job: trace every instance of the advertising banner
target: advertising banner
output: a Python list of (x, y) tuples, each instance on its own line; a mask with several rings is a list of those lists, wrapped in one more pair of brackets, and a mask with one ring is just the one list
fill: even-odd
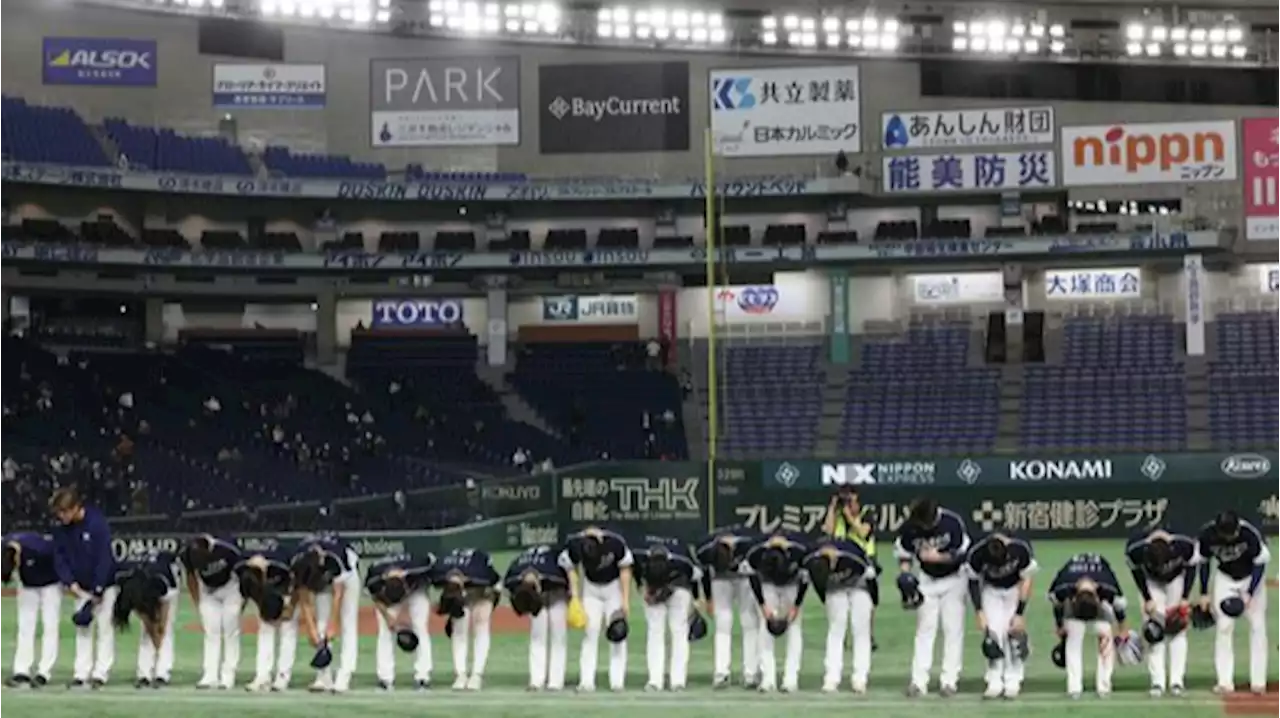
[(1208, 286), (1202, 254), (1189, 254), (1184, 256), (1184, 275), (1186, 342), (1186, 355), (1191, 356), (1203, 356), (1205, 352), (1205, 308), (1207, 301), (1205, 296)]
[(1029, 151), (962, 154), (942, 154), (886, 156), (882, 158), (883, 191), (887, 193), (922, 192), (970, 192), (1047, 189), (1056, 186), (1055, 156), (1053, 150), (1027, 150)]
[(220, 109), (313, 109), (326, 107), (326, 69), (324, 64), (245, 64), (215, 63), (213, 73), (213, 107)]
[(710, 71), (711, 125), (715, 153), (727, 157), (817, 155), (834, 156), (837, 152), (856, 153), (861, 152), (861, 95), (858, 65), (740, 68)]
[(1259, 264), (1250, 266), (1256, 271), (1259, 291), (1263, 294), (1275, 294), (1280, 293), (1280, 265), (1274, 264)]
[(555, 472), (558, 524), (565, 533), (593, 525), (605, 526), (629, 536), (648, 533), (691, 540), (707, 532), (707, 484), (702, 466), (688, 462), (635, 462), (631, 463), (604, 463), (568, 468)]
[(520, 63), (517, 57), (474, 56), (470, 57), (440, 57), (413, 59), (376, 59), (371, 61), (371, 145), (376, 147), (520, 145)]
[(1237, 179), (1237, 157), (1235, 123), (1226, 121), (1168, 123), (1134, 123), (1111, 125), (1064, 127), (1061, 132), (1062, 182), (1065, 187), (1180, 182), (1210, 182), (1233, 181)]
[(912, 275), (910, 279), (912, 283), (914, 303), (933, 305), (963, 303), (1004, 302), (1003, 275), (999, 272), (971, 272), (965, 273)]
[[(1057, 484), (1046, 486), (1014, 486), (929, 488), (928, 495), (963, 518), (971, 535), (980, 536), (997, 530), (1031, 538), (1127, 538), (1135, 532), (1162, 526), (1198, 526), (1212, 519), (1217, 511), (1232, 509), (1270, 535), (1277, 533), (1277, 494), (1274, 482), (1250, 481), (1233, 482), (1229, 493), (1217, 482), (1204, 480), (1185, 483), (1115, 484)], [(742, 525), (761, 531), (785, 530), (818, 534), (833, 491), (759, 492), (744, 490), (731, 497), (720, 497), (717, 484), (716, 525)], [(862, 507), (867, 511), (876, 537), (891, 541), (908, 517), (911, 502), (921, 495), (919, 487), (868, 487), (858, 491)]]
[(635, 63), (566, 65), (543, 65), (539, 67), (540, 151), (545, 154), (669, 151), (685, 151), (690, 148), (689, 67), (687, 62)]
[[(479, 521), (455, 528), (430, 531), (389, 531), (381, 532), (343, 531), (342, 536), (359, 556), (361, 568), (367, 568), (371, 563), (389, 556), (408, 553), (416, 555), (439, 554), (459, 548), (475, 548), (496, 552), (559, 542), (559, 533), (553, 510), (544, 510), (529, 513)], [(181, 533), (141, 533), (117, 532), (112, 539), (112, 552), (117, 561), (137, 561), (161, 552), (178, 553), (192, 535)], [(292, 551), (309, 536), (303, 532), (240, 534), (235, 537), (235, 542), (243, 551)]]
[(882, 149), (892, 150), (1013, 145), (1051, 144), (1054, 140), (1054, 109), (1050, 106), (1031, 107), (899, 111), (882, 113)]
[(606, 295), (586, 296), (567, 295), (555, 297), (543, 297), (542, 302), (542, 317), (544, 322), (553, 323), (607, 324), (628, 324), (636, 322), (638, 318), (638, 299), (636, 295)]
[[(675, 288), (665, 287), (658, 292), (658, 320), (659, 338), (662, 343), (669, 347), (674, 347), (679, 338), (678, 305), (679, 292)], [(678, 351), (667, 351), (668, 367), (674, 369), (678, 364)]]
[(1094, 269), (1045, 270), (1043, 278), (1046, 299), (1133, 299), (1140, 298), (1142, 294), (1141, 270), (1137, 267)]
[(1277, 174), (1280, 170), (1280, 152), (1277, 145), (1280, 132), (1280, 118), (1245, 118), (1241, 124), (1244, 159), (1243, 163), (1244, 201), (1246, 228), (1246, 238), (1250, 240), (1280, 240), (1280, 205), (1278, 201)]
[(155, 40), (107, 38), (44, 37), (43, 42), (43, 83), (47, 85), (87, 85), (153, 87), (157, 85), (158, 67), (157, 44)]
[(764, 319), (803, 315), (807, 309), (798, 289), (774, 285), (716, 286), (716, 314), (727, 322)]
[(408, 299), (389, 299), (375, 300), (372, 305), (371, 327), (376, 328), (441, 328), (461, 324), (464, 318), (463, 302), (456, 300), (444, 300), (412, 298)]
[(931, 486), (1028, 484), (1047, 483), (1131, 483), (1215, 481), (1262, 479), (1277, 480), (1277, 453), (1204, 453), (1169, 454), (1117, 454), (1005, 457), (986, 456), (926, 459), (911, 458), (863, 459), (858, 458), (836, 461), (799, 460), (762, 463), (761, 483), (768, 490), (829, 489), (841, 486), (886, 485)]
[(850, 364), (851, 354), (849, 285), (850, 279), (847, 270), (837, 269), (828, 271), (829, 297), (831, 311), (829, 360), (834, 364)]

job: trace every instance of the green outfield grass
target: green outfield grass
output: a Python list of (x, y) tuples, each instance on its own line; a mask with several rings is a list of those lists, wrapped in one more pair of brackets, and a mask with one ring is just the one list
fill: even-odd
[[(1040, 542), (1035, 547), (1043, 569), (1029, 616), (1034, 648), (1022, 696), (1015, 702), (980, 702), (983, 665), (977, 633), (970, 623), (960, 697), (947, 699), (931, 696), (911, 703), (901, 696), (908, 677), (914, 616), (900, 608), (891, 581), (884, 589), (885, 600), (875, 620), (879, 652), (874, 656), (869, 696), (820, 695), (825, 625), (821, 604), (813, 596), (805, 604), (805, 649), (800, 694), (761, 696), (736, 687), (719, 693), (711, 690), (711, 639), (694, 644), (689, 690), (681, 695), (641, 693), (645, 678), (643, 611), (638, 604), (633, 608), (627, 694), (525, 694), (527, 637), (523, 631), (495, 634), (482, 694), (456, 694), (448, 689), (453, 677), (450, 648), (444, 635), (433, 635), (436, 688), (424, 695), (404, 689), (390, 695), (374, 692), (373, 636), (362, 636), (360, 660), (353, 692), (340, 696), (312, 695), (302, 690), (309, 682), (309, 649), (301, 648), (292, 691), (287, 694), (248, 694), (242, 691), (198, 693), (192, 689), (200, 671), (201, 635), (190, 628), (198, 620), (188, 598), (182, 598), (173, 687), (163, 692), (132, 689), (138, 630), (119, 637), (112, 686), (96, 693), (69, 693), (60, 687), (68, 677), (74, 651), (69, 619), (64, 625), (62, 648), (52, 687), (41, 691), (4, 690), (3, 701), (13, 716), (48, 718), (128, 718), (176, 714), (184, 718), (269, 715), (278, 718), (340, 718), (359, 711), (389, 716), (468, 712), (468, 718), (557, 718), (567, 712), (580, 714), (582, 718), (662, 715), (666, 718), (710, 718), (727, 714), (752, 717), (785, 716), (804, 710), (871, 710), (887, 718), (945, 709), (952, 718), (976, 718), (987, 713), (1026, 718), (1112, 718), (1117, 711), (1139, 710), (1146, 716), (1217, 718), (1229, 714), (1224, 701), (1208, 692), (1213, 683), (1211, 633), (1192, 633), (1187, 696), (1181, 700), (1148, 698), (1145, 665), (1117, 667), (1114, 695), (1106, 701), (1090, 696), (1072, 703), (1063, 696), (1065, 676), (1048, 659), (1053, 642), (1051, 613), (1042, 597), (1044, 584), (1072, 552), (1100, 550), (1121, 567), (1121, 541)], [(14, 647), (15, 601), (3, 600), (2, 650), (6, 676)], [(1247, 686), (1247, 630), (1237, 628), (1237, 686)], [(239, 679), (242, 684), (252, 676), (256, 636), (244, 637)], [(581, 632), (571, 632), (568, 683), (574, 685)], [(399, 656), (399, 686), (411, 686), (410, 659)], [(1274, 695), (1270, 703), (1236, 710), (1276, 715)], [(599, 686), (607, 685), (607, 648), (601, 647)], [(1272, 682), (1279, 671), (1275, 659), (1277, 624), (1272, 622)], [(1086, 659), (1086, 686), (1092, 685), (1092, 660)], [(1272, 588), (1269, 612), (1274, 620), (1277, 596)], [(512, 556), (500, 554), (495, 561), (503, 566)], [(1137, 594), (1126, 579), (1126, 593)], [(735, 636), (735, 672), (739, 663)], [(1276, 578), (1273, 564), (1268, 585)]]

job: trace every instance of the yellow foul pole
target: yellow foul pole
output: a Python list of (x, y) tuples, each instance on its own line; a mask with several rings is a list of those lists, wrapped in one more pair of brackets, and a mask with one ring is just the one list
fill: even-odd
[(716, 330), (717, 301), (716, 278), (717, 233), (713, 137), (711, 129), (707, 128), (704, 133), (705, 207), (706, 234), (705, 243), (705, 282), (707, 290), (707, 337), (708, 439), (707, 454), (708, 507), (707, 519), (709, 532), (715, 529), (716, 466), (718, 447), (718, 396)]

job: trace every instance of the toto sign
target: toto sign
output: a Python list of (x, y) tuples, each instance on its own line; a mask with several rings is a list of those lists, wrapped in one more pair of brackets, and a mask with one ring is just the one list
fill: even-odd
[(405, 327), (440, 327), (458, 324), (464, 320), (463, 302), (456, 300), (412, 299), (376, 300), (372, 306), (372, 326), (376, 328)]
[(1231, 478), (1242, 479), (1254, 479), (1266, 476), (1271, 471), (1271, 461), (1260, 454), (1238, 454), (1227, 457), (1221, 462), (1220, 467), (1223, 474)]

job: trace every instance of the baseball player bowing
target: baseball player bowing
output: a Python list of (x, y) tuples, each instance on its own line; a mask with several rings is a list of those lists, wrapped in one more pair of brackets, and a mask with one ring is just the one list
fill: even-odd
[(969, 594), (974, 607), (977, 626), (984, 634), (983, 650), (988, 662), (983, 698), (1018, 697), (1025, 674), (1025, 661), (1029, 654), (1029, 641), (1026, 628), (1025, 613), (1038, 567), (1030, 544), (1026, 541), (999, 533), (993, 533), (974, 543), (968, 552), (965, 565), (969, 580)]
[[(251, 692), (269, 690), (282, 691), (288, 688), (296, 655), (298, 621), (292, 599), (292, 575), (287, 556), (278, 552), (254, 552), (243, 555), (233, 568), (242, 597), (257, 608), (259, 618), (255, 676), (246, 689)], [(279, 645), (279, 660), (277, 664), (277, 641)]]
[[(19, 585), (17, 592), (18, 613), (17, 620), (17, 642), (10, 678), (5, 682), (8, 687), (44, 687), (48, 682), (57, 659), (59, 636), (58, 629), (60, 616), (62, 591), (54, 565), (54, 545), (49, 539), (39, 534), (28, 532), (18, 532), (3, 536), (2, 543), (2, 578), (6, 586), (12, 581), (16, 572)], [(40, 660), (33, 677), (31, 669), (35, 660), (36, 633), (38, 626), (41, 630)]]
[[(940, 695), (955, 695), (962, 666), (966, 581), (962, 570), (970, 542), (964, 522), (955, 512), (940, 507), (934, 499), (924, 498), (913, 502), (908, 518), (901, 527), (895, 542), (895, 554), (899, 561), (900, 573), (898, 583), (905, 607), (918, 609), (910, 683), (907, 689), (908, 697), (927, 694), (933, 662), (934, 646), (940, 623), (943, 634), (942, 668), (940, 674)], [(919, 574), (912, 573), (913, 561), (919, 568)]]
[(571, 596), (580, 598), (587, 620), (580, 657), (579, 692), (595, 691), (599, 638), (603, 626), (610, 625), (610, 656), (608, 673), (611, 691), (624, 690), (627, 658), (626, 632), (634, 558), (626, 540), (615, 532), (595, 527), (589, 527), (568, 536), (558, 561), (568, 576)]
[[(1139, 533), (1130, 538), (1125, 549), (1126, 560), (1143, 601), (1144, 635), (1147, 640), (1147, 660), (1151, 683), (1150, 694), (1156, 698), (1167, 690), (1175, 696), (1183, 695), (1188, 653), (1187, 629), (1190, 609), (1189, 598), (1193, 586), (1197, 551), (1195, 541), (1189, 537), (1158, 529)], [(1166, 653), (1168, 654), (1169, 670), (1166, 675)]]
[(163, 552), (120, 565), (116, 573), (115, 582), (119, 592), (113, 607), (112, 624), (121, 632), (128, 628), (130, 616), (136, 613), (146, 634), (140, 637), (135, 688), (161, 688), (169, 684), (174, 661), (174, 629), (177, 610), (178, 584), (178, 561), (172, 553)]
[(559, 550), (550, 546), (542, 545), (529, 548), (518, 555), (510, 566), (502, 582), (508, 592), (513, 609), (518, 616), (530, 616), (529, 674), (529, 689), (533, 691), (543, 690), (558, 691), (564, 688), (567, 658), (567, 638), (568, 574), (558, 563)]
[(62, 585), (73, 597), (78, 607), (73, 619), (75, 629), (75, 656), (72, 680), (68, 686), (73, 689), (99, 688), (105, 685), (115, 658), (115, 637), (110, 620), (118, 588), (114, 585), (115, 563), (111, 548), (111, 532), (105, 517), (96, 508), (86, 505), (74, 488), (65, 487), (56, 490), (50, 500), (50, 506), (58, 524), (53, 533), (55, 570)]
[(655, 536), (646, 536), (642, 545), (633, 551), (636, 567), (634, 574), (637, 585), (643, 589), (647, 635), (646, 654), (649, 677), (645, 691), (659, 691), (663, 689), (666, 670), (666, 632), (671, 636), (671, 659), (669, 683), (671, 691), (681, 691), (686, 687), (690, 652), (689, 623), (702, 574), (688, 546), (675, 539)]
[(749, 569), (744, 563), (747, 550), (761, 538), (757, 532), (741, 527), (734, 527), (716, 531), (700, 543), (696, 550), (696, 558), (703, 568), (702, 583), (703, 595), (715, 617), (713, 688), (723, 688), (729, 686), (732, 655), (732, 630), (736, 610), (741, 626), (743, 684), (748, 688), (756, 688), (759, 682), (759, 639), (762, 622), (757, 602), (752, 592), (748, 577)]
[(436, 559), (431, 553), (420, 557), (401, 554), (382, 558), (371, 565), (366, 573), (365, 587), (373, 601), (378, 621), (375, 665), (379, 688), (385, 691), (393, 690), (395, 674), (395, 653), (397, 648), (415, 654), (414, 679), (417, 690), (429, 689), (432, 669), (432, 657), (428, 629), (430, 610), (428, 591), (431, 571)]
[[(491, 644), (491, 617), (499, 597), (500, 579), (487, 552), (474, 549), (457, 549), (440, 557), (433, 572), (432, 582), (441, 589), (437, 610), (440, 615), (446, 616), (446, 633), (450, 636), (455, 674), (454, 690), (477, 691), (481, 689)], [(473, 649), (471, 671), (467, 671), (468, 647)]]
[(1087, 630), (1092, 626), (1098, 638), (1098, 656), (1095, 680), (1098, 696), (1105, 697), (1112, 692), (1112, 678), (1118, 651), (1126, 655), (1125, 663), (1134, 662), (1141, 648), (1140, 641), (1126, 629), (1125, 601), (1116, 576), (1106, 559), (1097, 553), (1082, 553), (1071, 557), (1053, 579), (1049, 591), (1058, 636), (1063, 642), (1068, 695), (1075, 700), (1083, 693), (1083, 647)]
[(203, 632), (203, 673), (196, 687), (200, 689), (218, 688), (229, 689), (234, 685), (240, 654), (240, 617), (243, 601), (233, 568), (241, 558), (241, 552), (231, 540), (201, 534), (189, 540), (179, 552), (178, 559), (184, 570), (189, 595), (199, 614)]
[[(290, 562), (293, 579), (293, 599), (298, 629), (318, 650), (312, 664), (318, 671), (309, 691), (342, 693), (348, 690), (357, 665), (358, 653), (358, 615), (360, 599), (359, 557), (345, 541), (333, 534), (320, 534), (304, 540), (298, 547)], [(339, 665), (336, 671), (329, 667), (331, 645), (336, 639), (340, 645)]]
[(844, 649), (847, 632), (852, 631), (852, 666), (851, 687), (856, 694), (866, 693), (871, 661), (871, 631), (873, 607), (878, 601), (878, 585), (873, 561), (859, 544), (847, 539), (829, 539), (823, 541), (805, 557), (803, 565), (814, 591), (825, 605), (828, 623), (822, 692), (832, 693), (839, 689), (844, 663)]
[[(1266, 607), (1267, 593), (1262, 583), (1271, 554), (1258, 529), (1231, 511), (1225, 511), (1203, 527), (1198, 536), (1200, 600), (1200, 609), (1213, 611), (1216, 628), (1214, 659), (1217, 680), (1214, 692), (1228, 693), (1234, 690), (1234, 653), (1232, 636), (1236, 620), (1244, 614), (1249, 622), (1250, 665), (1249, 672), (1250, 690), (1261, 695), (1266, 689), (1268, 642), (1266, 623)], [(1212, 604), (1209, 599), (1209, 576), (1213, 573)], [(1215, 573), (1210, 566), (1215, 560), (1218, 565)]]
[(803, 637), (801, 609), (808, 585), (803, 573), (802, 564), (808, 552), (805, 536), (789, 532), (778, 532), (763, 538), (747, 551), (746, 561), (751, 570), (750, 585), (764, 619), (764, 628), (760, 637), (761, 680), (757, 690), (761, 692), (773, 692), (777, 686), (776, 639), (786, 635), (787, 644), (781, 691), (789, 693), (797, 690), (803, 649)]

